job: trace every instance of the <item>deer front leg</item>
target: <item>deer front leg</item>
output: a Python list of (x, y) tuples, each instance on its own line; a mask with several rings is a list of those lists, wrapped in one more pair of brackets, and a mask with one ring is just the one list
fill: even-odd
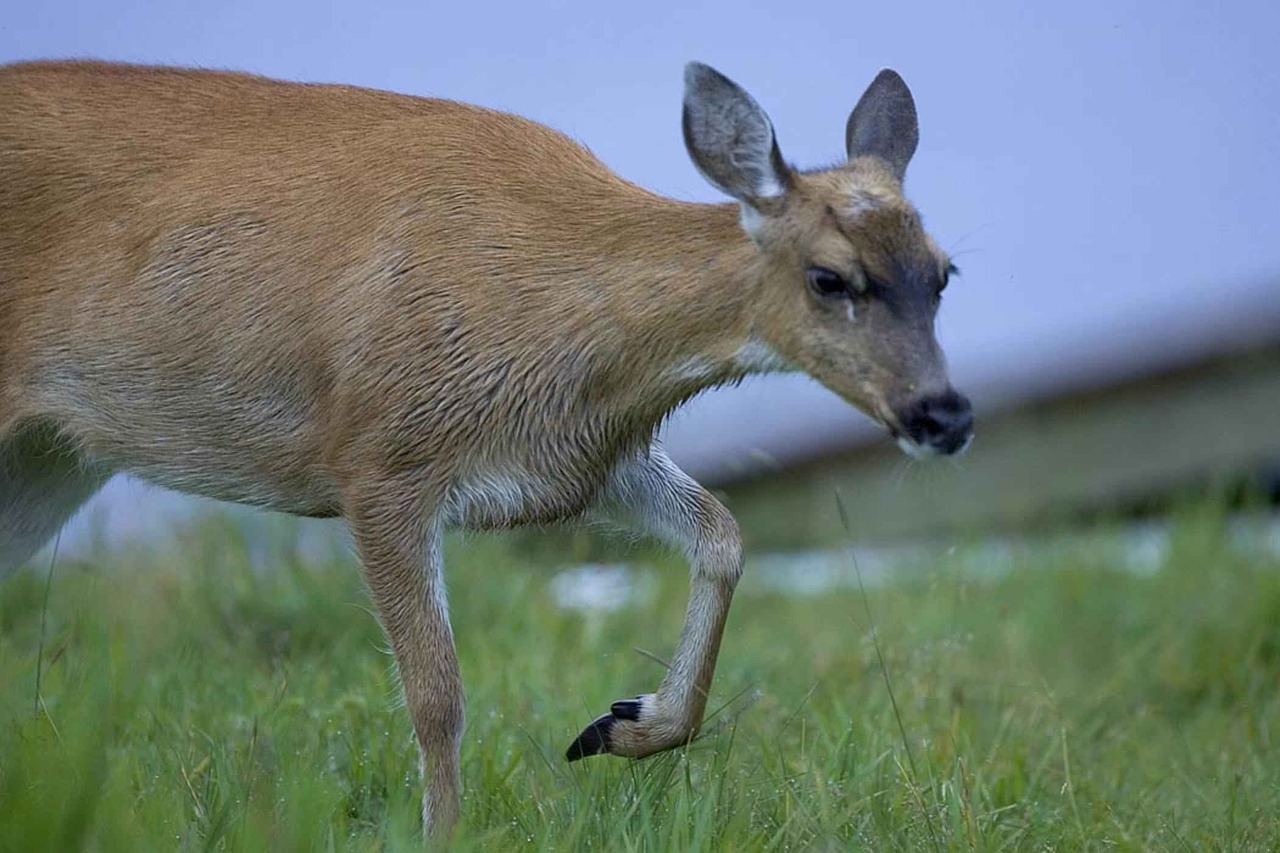
[(624, 517), (643, 530), (685, 550), (691, 565), (691, 588), (685, 621), (670, 669), (655, 693), (614, 702), (609, 713), (594, 720), (571, 745), (565, 756), (570, 762), (599, 752), (638, 758), (690, 742), (701, 724), (733, 591), (741, 574), (743, 558), (738, 526), (727, 509), (655, 447), (648, 456), (622, 465), (614, 474), (604, 508), (608, 514)]
[(350, 500), (347, 515), (383, 627), (391, 642), (406, 703), (411, 716), (419, 746), (424, 783), (423, 822), (428, 835), (448, 835), (456, 823), (460, 809), (459, 754), (464, 724), (464, 694), (449, 621), (440, 548), (440, 524), (423, 505), (428, 503), (419, 484), (373, 483)]

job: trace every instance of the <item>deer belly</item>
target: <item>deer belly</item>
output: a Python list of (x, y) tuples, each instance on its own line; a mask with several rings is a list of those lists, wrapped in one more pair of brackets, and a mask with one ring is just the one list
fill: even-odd
[(327, 518), (339, 515), (339, 502), (335, 493), (317, 478), (301, 472), (280, 469), (264, 470), (262, 466), (240, 464), (230, 455), (201, 460), (201, 464), (189, 464), (196, 454), (190, 454), (186, 460), (170, 462), (152, 457), (142, 460), (113, 458), (117, 467), (139, 478), (163, 487), (188, 494), (306, 517)]
[(171, 377), (126, 370), (94, 372), (79, 369), (45, 370), (36, 392), (38, 410), (83, 452), (115, 469), (180, 492), (302, 515), (332, 516), (338, 504), (335, 491), (319, 460), (320, 434), (309, 406), (287, 393), (273, 394), (258, 388), (245, 390), (197, 376), (181, 384)]
[(593, 502), (600, 486), (590, 477), (551, 477), (530, 472), (514, 466), (468, 472), (467, 476), (460, 478), (451, 489), (445, 505), (445, 520), (449, 526), (480, 530), (500, 529), (528, 525), (545, 524), (568, 520), (581, 515)]

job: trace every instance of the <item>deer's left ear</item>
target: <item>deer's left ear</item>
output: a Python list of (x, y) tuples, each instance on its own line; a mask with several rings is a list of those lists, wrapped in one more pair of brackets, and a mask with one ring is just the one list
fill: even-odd
[(781, 156), (770, 120), (758, 103), (742, 88), (709, 66), (699, 63), (690, 63), (685, 67), (684, 82), (683, 131), (687, 150), (696, 167), (711, 184), (746, 205), (756, 208), (760, 202), (784, 195), (790, 184), (790, 173)]
[(901, 77), (892, 69), (882, 69), (862, 96), (849, 117), (846, 128), (846, 145), (849, 159), (862, 156), (872, 156), (884, 160), (901, 183), (908, 164), (917, 147), (919, 135), (916, 108), (910, 91)]

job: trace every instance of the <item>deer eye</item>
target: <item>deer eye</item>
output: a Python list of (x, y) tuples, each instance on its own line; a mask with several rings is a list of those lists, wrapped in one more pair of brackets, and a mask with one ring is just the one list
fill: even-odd
[(823, 298), (844, 297), (851, 296), (847, 280), (839, 274), (829, 269), (818, 267), (811, 267), (805, 272), (808, 285), (815, 294)]

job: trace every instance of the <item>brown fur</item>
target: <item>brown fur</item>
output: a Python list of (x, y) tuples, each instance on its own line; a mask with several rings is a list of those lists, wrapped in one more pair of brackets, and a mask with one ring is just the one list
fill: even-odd
[(935, 282), (947, 260), (924, 233), (891, 168), (867, 156), (827, 172), (791, 174), (787, 197), (759, 202), (765, 220), (752, 242), (739, 225), (739, 206), (677, 203), (629, 184), (561, 134), (522, 118), (462, 104), (343, 87), (287, 83), (228, 73), (57, 61), (0, 67), (0, 406), (0, 564), (22, 562), (113, 471), (125, 471), (182, 491), (312, 516), (344, 516), (352, 526), (380, 614), (391, 638), (428, 772), (427, 818), (443, 829), (455, 820), (462, 694), (439, 575), (438, 532), (444, 526), (499, 527), (572, 518), (600, 507), (619, 505), (649, 530), (687, 548), (695, 568), (689, 618), (672, 673), (635, 722), (619, 722), (609, 751), (640, 755), (682, 743), (698, 729), (740, 556), (735, 524), (723, 507), (662, 457), (653, 440), (660, 421), (690, 395), (758, 368), (736, 356), (762, 343), (892, 427), (900, 401), (947, 383), (931, 330), (935, 304), (903, 285), (901, 299), (868, 302), (869, 321), (859, 330), (805, 291), (807, 264), (895, 283), (906, 267)]

